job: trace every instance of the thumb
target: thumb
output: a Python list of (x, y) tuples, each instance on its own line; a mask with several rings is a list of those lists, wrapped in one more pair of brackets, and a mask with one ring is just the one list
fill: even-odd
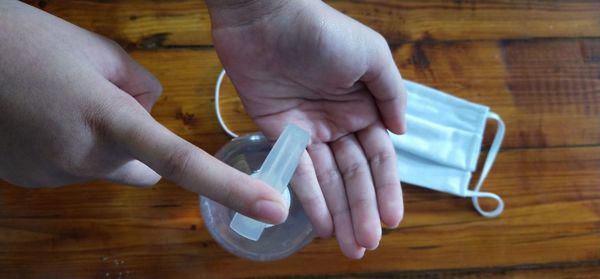
[(406, 130), (405, 114), (406, 108), (406, 92), (402, 82), (402, 78), (384, 38), (379, 36), (380, 39), (374, 41), (371, 55), (369, 57), (368, 69), (361, 79), (365, 83), (375, 99), (382, 119), (387, 129), (397, 134), (403, 134)]
[(125, 150), (132, 156), (151, 168), (159, 174), (186, 189), (205, 196), (218, 202), (244, 215), (270, 223), (281, 223), (287, 218), (287, 209), (279, 193), (266, 184), (223, 163), (190, 143), (179, 137), (157, 122), (145, 111), (136, 106), (131, 107), (137, 107), (135, 113), (121, 109), (113, 114), (108, 124), (110, 136)]

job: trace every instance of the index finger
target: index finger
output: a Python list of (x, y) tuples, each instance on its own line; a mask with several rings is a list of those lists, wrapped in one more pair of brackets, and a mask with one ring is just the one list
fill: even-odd
[(287, 209), (280, 194), (263, 182), (253, 178), (223, 163), (190, 143), (179, 137), (157, 122), (133, 100), (128, 100), (129, 105), (124, 105), (113, 113), (107, 126), (112, 139), (133, 157), (141, 161), (160, 174), (186, 189), (208, 197), (244, 215), (270, 223), (282, 223), (287, 216)]

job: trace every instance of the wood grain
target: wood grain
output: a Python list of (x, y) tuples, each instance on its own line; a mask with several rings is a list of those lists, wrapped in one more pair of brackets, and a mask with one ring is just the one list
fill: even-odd
[[(489, 40), (522, 38), (575, 37), (591, 37), (600, 35), (600, 20), (597, 12), (600, 7), (599, 2), (582, 0), (574, 1), (447, 1), (391, 0), (349, 1), (325, 1), (330, 5), (360, 21), (380, 32), (394, 45), (417, 41), (427, 35), (442, 40), (454, 41), (459, 40)], [(27, 0), (27, 2), (83, 27), (115, 39), (125, 46), (134, 46), (148, 48), (172, 46), (211, 45), (210, 22), (204, 1), (190, 0), (162, 1), (131, 0), (126, 1), (76, 0), (71, 1), (47, 0)]]
[[(320, 277), (339, 278), (599, 278), (600, 274), (600, 26), (599, 2), (591, 1), (371, 1), (327, 1), (333, 6), (382, 32), (392, 44), (394, 58), (404, 77), (441, 89), (472, 101), (488, 105), (503, 117), (508, 127), (503, 150), (483, 188), (504, 197), (507, 209), (499, 219), (486, 219), (477, 215), (469, 200), (405, 185), (405, 218), (399, 230), (385, 230), (380, 247), (358, 262), (343, 258), (334, 240), (316, 240), (299, 253), (287, 259), (271, 263), (254, 263), (231, 256), (214, 242), (204, 227), (198, 207), (198, 197), (164, 180), (151, 189), (130, 188), (102, 181), (54, 189), (28, 190), (0, 182), (0, 278), (189, 278)], [(210, 42), (210, 24), (203, 1), (182, 0), (168, 1), (133, 0), (127, 1), (72, 0), (68, 1), (26, 1), (75, 23), (116, 40), (161, 80), (165, 91), (151, 114), (161, 123), (190, 142), (212, 153), (229, 140), (219, 127), (213, 112), (213, 91), (220, 64)], [(225, 81), (221, 104), (224, 118), (234, 131), (242, 133), (257, 129), (246, 115), (230, 83)], [(484, 143), (489, 144), (493, 130), (491, 125)], [(489, 201), (481, 201), (485, 208), (493, 206)]]

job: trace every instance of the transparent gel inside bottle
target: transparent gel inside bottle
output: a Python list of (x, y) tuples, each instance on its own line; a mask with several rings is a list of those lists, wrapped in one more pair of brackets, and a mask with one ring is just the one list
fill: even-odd
[[(255, 240), (242, 236), (231, 228), (231, 224), (236, 212), (205, 197), (200, 197), (200, 205), (204, 221), (208, 230), (215, 240), (226, 250), (240, 257), (258, 261), (270, 261), (285, 258), (296, 252), (312, 241), (314, 236), (312, 227), (301, 205), (293, 193), (289, 191), (290, 196), (289, 215), (285, 222), (278, 225), (265, 227)], [(261, 133), (253, 133), (241, 137), (235, 138), (221, 149), (216, 155), (218, 159), (243, 172), (256, 175), (273, 147), (273, 142), (269, 142)]]

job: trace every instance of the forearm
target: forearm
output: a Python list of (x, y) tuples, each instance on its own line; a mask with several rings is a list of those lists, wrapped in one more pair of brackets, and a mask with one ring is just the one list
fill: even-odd
[(288, 6), (300, 4), (306, 1), (298, 0), (206, 0), (213, 28), (222, 28), (249, 25)]

